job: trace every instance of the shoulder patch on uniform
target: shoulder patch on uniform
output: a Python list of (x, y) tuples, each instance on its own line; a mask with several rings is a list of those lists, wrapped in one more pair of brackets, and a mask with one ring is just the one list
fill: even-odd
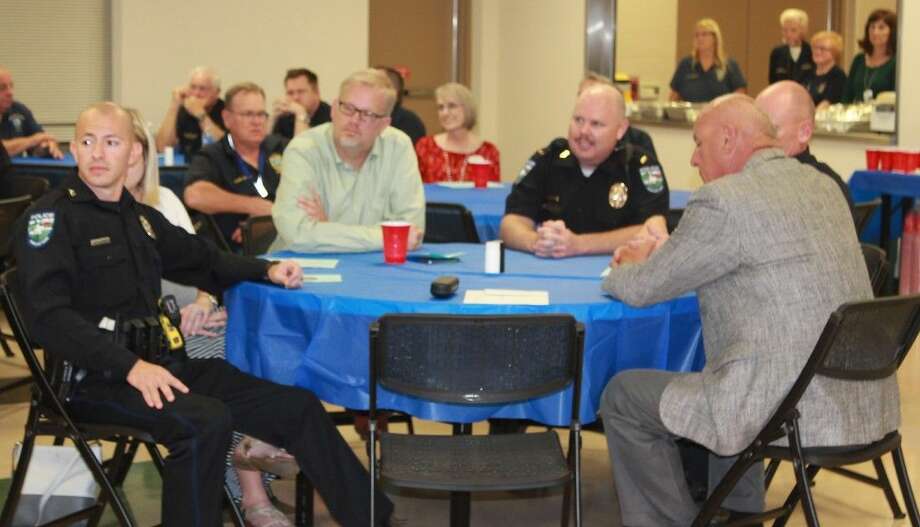
[(520, 181), (529, 174), (536, 164), (536, 162), (532, 157), (526, 161), (521, 170), (515, 182), (516, 183)]
[(271, 166), (275, 172), (279, 175), (281, 175), (282, 169), (282, 154), (278, 153), (274, 153), (268, 157), (268, 161)]
[(47, 244), (50, 239), (53, 232), (55, 217), (55, 212), (38, 212), (32, 214), (29, 218), (27, 228), (27, 232), (29, 243), (32, 247), (39, 248)]
[(653, 193), (658, 193), (662, 191), (664, 187), (664, 180), (663, 173), (660, 166), (656, 164), (642, 167), (639, 168), (640, 179), (647, 190)]

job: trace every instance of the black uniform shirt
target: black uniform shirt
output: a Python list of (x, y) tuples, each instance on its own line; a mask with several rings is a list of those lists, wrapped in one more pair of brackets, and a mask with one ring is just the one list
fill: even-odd
[(26, 300), (22, 309), (33, 336), (42, 347), (96, 376), (122, 382), (138, 358), (127, 349), (113, 342), (112, 333), (98, 327), (104, 318), (123, 321), (155, 314), (161, 278), (196, 287), (214, 293), (241, 280), (257, 280), (265, 276), (267, 265), (265, 261), (237, 256), (220, 251), (202, 239), (174, 226), (153, 208), (136, 202), (126, 190), (118, 202), (103, 202), (75, 175), (70, 175), (60, 185), (41, 198), (20, 218), (14, 230), (19, 286)]
[[(202, 147), (202, 130), (199, 121), (184, 108), (184, 106), (180, 106), (176, 123), (176, 132), (179, 149), (185, 154), (187, 159), (199, 151)], [(208, 112), (209, 119), (226, 132), (226, 127), (223, 121), (222, 112), (225, 106), (222, 100), (219, 98)]]
[(23, 137), (27, 137), (43, 131), (41, 125), (37, 122), (29, 108), (17, 101), (13, 101), (9, 109), (0, 116), (0, 138), (5, 140)]
[(769, 82), (770, 84), (783, 80), (791, 80), (803, 85), (805, 85), (814, 74), (815, 68), (810, 44), (806, 42), (802, 42), (798, 60), (793, 60), (789, 46), (784, 44), (776, 47), (771, 51), (769, 62)]
[[(186, 177), (186, 187), (197, 181), (208, 181), (229, 192), (247, 196), (262, 197), (273, 202), (280, 179), (283, 152), (289, 140), (279, 136), (269, 135), (262, 142), (261, 151), (265, 161), (263, 167), (255, 167), (242, 160), (230, 145), (231, 135), (227, 134), (218, 142), (204, 147), (191, 161)], [(213, 215), (225, 239), (229, 241), (234, 230), (248, 217), (243, 214), (224, 213)], [(261, 193), (257, 183), (260, 179), (266, 193)]]
[(528, 217), (538, 224), (548, 220), (563, 220), (568, 228), (576, 234), (602, 232), (642, 223), (649, 217), (656, 214), (665, 215), (669, 208), (669, 190), (662, 170), (654, 156), (631, 144), (616, 149), (589, 177), (585, 177), (574, 154), (570, 151), (566, 139), (558, 138), (546, 148), (537, 152), (525, 165), (506, 202), (505, 214), (516, 214)]
[[(295, 125), (294, 118), (296, 117), (292, 114), (286, 114), (279, 117), (276, 121), (270, 133), (284, 137), (288, 139), (292, 139), (294, 135)], [(309, 123), (309, 127), (314, 127), (327, 122), (331, 122), (331, 108), (325, 101), (320, 101), (316, 111), (310, 118)]]
[(426, 135), (426, 129), (424, 124), (417, 114), (399, 105), (393, 108), (391, 116), (391, 126), (400, 130), (407, 134), (410, 138), (413, 144), (417, 143), (420, 139)]
[(679, 63), (672, 78), (670, 85), (671, 89), (680, 95), (681, 100), (689, 102), (708, 102), (719, 96), (730, 93), (747, 86), (746, 81), (737, 63), (732, 59), (727, 59), (724, 70), (720, 71), (714, 64), (709, 70), (704, 71), (699, 63), (695, 62), (692, 57), (685, 57)]

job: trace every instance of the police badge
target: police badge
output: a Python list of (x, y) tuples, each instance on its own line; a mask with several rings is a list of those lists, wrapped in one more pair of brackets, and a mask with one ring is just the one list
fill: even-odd
[(155, 240), (156, 236), (153, 229), (151, 225), (145, 216), (139, 214), (139, 220), (142, 227), (145, 232), (150, 238)]
[(628, 199), (628, 188), (626, 184), (621, 182), (618, 182), (611, 185), (608, 194), (608, 201), (610, 206), (615, 209), (620, 209), (624, 207)]

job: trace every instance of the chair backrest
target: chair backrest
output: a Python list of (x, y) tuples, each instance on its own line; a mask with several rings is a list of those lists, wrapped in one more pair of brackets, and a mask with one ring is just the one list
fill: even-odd
[(920, 329), (920, 295), (897, 296), (843, 304), (830, 317), (811, 355), (793, 386), (760, 435), (765, 444), (782, 436), (782, 424), (794, 410), (813, 378), (817, 375), (843, 380), (866, 381), (883, 379), (894, 374), (913, 344)]
[[(39, 361), (19, 307), (19, 301), (22, 297), (17, 280), (17, 268), (12, 268), (0, 275), (0, 303), (17, 344), (25, 360), (33, 379), (38, 403), (48, 412), (68, 421), (70, 420), (58, 394), (59, 384), (62, 374), (62, 369), (70, 365), (60, 362), (54, 365), (45, 350), (45, 367)], [(58, 382), (51, 380), (56, 377)]]
[(273, 223), (271, 215), (261, 216), (248, 218), (242, 225), (242, 240), (243, 254), (252, 256), (265, 254), (277, 236), (277, 231)]
[(9, 184), (10, 196), (19, 196), (26, 195), (30, 196), (32, 202), (34, 202), (48, 191), (50, 187), (50, 183), (46, 178), (35, 176), (21, 174), (17, 174), (10, 177)]
[(669, 233), (674, 231), (677, 227), (681, 219), (685, 209), (681, 208), (672, 209), (674, 208), (668, 210), (666, 217), (667, 228)]
[(430, 202), (426, 204), (426, 224), (424, 238), (424, 243), (480, 243), (473, 216), (467, 208), (461, 204)]
[(510, 403), (554, 393), (574, 384), (573, 418), (577, 417), (584, 328), (569, 315), (485, 315), (386, 314), (371, 327), (371, 400), (375, 400), (377, 382), (389, 390), (433, 401), (471, 405)]
[(227, 252), (232, 252), (231, 248), (222, 233), (213, 216), (195, 211), (191, 217), (194, 230), (200, 236), (211, 241), (220, 249)]
[(855, 203), (854, 206), (855, 217), (854, 218), (856, 226), (857, 234), (860, 234), (868, 223), (875, 209), (881, 204), (881, 198), (877, 198), (871, 201)]
[(874, 245), (863, 243), (861, 247), (864, 257), (875, 297), (881, 296), (885, 285), (888, 279), (890, 271), (890, 267), (887, 258), (886, 252), (879, 247)]
[(6, 260), (10, 254), (12, 231), (14, 225), (16, 221), (29, 206), (32, 200), (28, 195), (22, 195), (12, 198), (0, 200), (0, 260)]

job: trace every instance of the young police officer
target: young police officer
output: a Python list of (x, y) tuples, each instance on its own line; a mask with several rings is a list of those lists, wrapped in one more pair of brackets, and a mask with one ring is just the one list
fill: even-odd
[[(54, 357), (72, 362), (78, 374), (68, 401), (72, 411), (80, 421), (121, 424), (145, 430), (170, 451), (165, 466), (162, 505), (163, 525), (217, 526), (221, 524), (221, 494), (225, 455), (234, 429), (289, 450), (324, 499), (333, 517), (345, 527), (369, 524), (369, 476), (333, 425), (316, 396), (305, 390), (278, 385), (246, 375), (222, 360), (196, 360), (169, 354), (149, 353), (142, 358), (114, 335), (125, 323), (156, 316), (161, 277), (215, 293), (241, 280), (266, 280), (289, 288), (300, 287), (302, 270), (293, 262), (274, 263), (227, 254), (173, 226), (156, 210), (135, 201), (123, 188), (128, 165), (142, 155), (140, 144), (134, 142), (130, 116), (115, 103), (98, 103), (83, 111), (78, 120), (71, 149), (78, 163), (78, 176), (72, 176), (37, 202), (17, 225), (15, 244), (20, 290), (28, 293), (23, 306), (34, 339)], [(377, 496), (384, 519), (389, 517), (393, 507), (383, 495)]]

